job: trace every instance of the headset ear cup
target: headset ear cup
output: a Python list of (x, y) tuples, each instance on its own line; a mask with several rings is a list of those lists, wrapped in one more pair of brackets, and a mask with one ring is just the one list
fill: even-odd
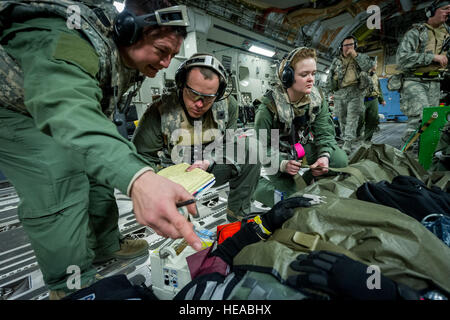
[(287, 89), (291, 87), (294, 81), (294, 72), (291, 66), (289, 65), (287, 65), (283, 70), (281, 78), (281, 81), (284, 87)]
[(224, 95), (227, 87), (227, 83), (223, 81), (220, 81), (220, 83), (217, 93), (216, 101), (218, 101), (223, 98)]
[(425, 9), (426, 17), (429, 18), (433, 17), (435, 15), (436, 11), (438, 8), (439, 1), (434, 1), (432, 4)]
[(140, 28), (136, 24), (134, 15), (131, 12), (124, 11), (119, 14), (114, 24), (114, 31), (113, 36), (116, 43), (121, 46), (129, 46), (135, 43), (139, 37), (141, 32)]
[(185, 67), (185, 66), (184, 62), (178, 69), (175, 75), (175, 82), (176, 86), (178, 89), (182, 89), (186, 80), (186, 73), (187, 71)]

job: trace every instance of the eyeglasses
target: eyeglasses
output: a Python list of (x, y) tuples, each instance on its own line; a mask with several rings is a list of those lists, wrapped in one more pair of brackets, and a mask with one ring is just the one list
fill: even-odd
[(343, 47), (347, 47), (354, 46), (354, 43), (349, 43), (351, 44), (347, 44), (343, 45)]
[(197, 101), (201, 99), (205, 102), (203, 103), (209, 103), (213, 102), (216, 98), (217, 97), (217, 93), (215, 94), (204, 94), (197, 91), (193, 89), (186, 84), (185, 87), (189, 98), (194, 101)]

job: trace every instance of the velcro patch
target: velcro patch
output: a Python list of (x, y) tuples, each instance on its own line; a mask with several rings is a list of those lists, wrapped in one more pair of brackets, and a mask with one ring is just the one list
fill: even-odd
[(56, 59), (65, 61), (76, 65), (92, 76), (95, 77), (95, 76), (99, 70), (99, 58), (96, 52), (92, 46), (85, 40), (75, 35), (67, 33), (62, 32), (59, 37), (55, 49), (53, 56)]

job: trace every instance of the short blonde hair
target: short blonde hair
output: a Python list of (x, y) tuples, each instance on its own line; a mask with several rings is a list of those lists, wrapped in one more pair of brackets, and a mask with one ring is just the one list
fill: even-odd
[(317, 55), (315, 49), (307, 47), (300, 49), (291, 60), (291, 66), (294, 67), (298, 62), (308, 58), (312, 58), (313, 59), (317, 62)]
[[(280, 78), (280, 80), (286, 65), (287, 64), (289, 60), (288, 58), (295, 52), (295, 54), (290, 60), (290, 67), (295, 70), (295, 65), (300, 61), (310, 58), (314, 59), (317, 63), (317, 57), (315, 49), (314, 49), (307, 47), (299, 47), (290, 52), (289, 56), (286, 58), (282, 60), (281, 64), (280, 64), (278, 72)], [(297, 52), (294, 51), (298, 50)]]

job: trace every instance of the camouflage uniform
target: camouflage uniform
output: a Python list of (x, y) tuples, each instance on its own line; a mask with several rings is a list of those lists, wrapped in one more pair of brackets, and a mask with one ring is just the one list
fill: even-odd
[[(260, 172), (260, 164), (247, 164), (249, 145), (248, 139), (236, 136), (232, 133), (237, 127), (238, 108), (236, 100), (232, 97), (214, 103), (210, 110), (206, 112), (200, 120), (194, 121), (187, 113), (180, 100), (177, 91), (162, 96), (151, 105), (140, 120), (138, 127), (132, 139), (139, 153), (151, 162), (156, 171), (168, 166), (182, 162), (191, 164), (196, 160), (209, 160), (211, 164), (209, 170), (215, 175), (217, 187), (229, 181), (230, 189), (227, 212), (229, 221), (234, 221), (251, 213), (251, 196), (257, 183)], [(247, 154), (245, 158), (238, 158), (244, 156), (236, 148), (239, 142), (244, 143)], [(234, 150), (232, 155), (226, 153), (230, 147)]]
[(372, 68), (373, 63), (369, 56), (359, 52), (356, 58), (340, 56), (334, 59), (330, 67), (330, 72), (327, 81), (328, 90), (334, 94), (334, 112), (338, 118), (344, 142), (343, 149), (347, 154), (357, 147), (357, 130), (359, 119), (363, 116), (364, 110), (364, 99), (369, 82), (368, 72)]
[(379, 110), (378, 105), (384, 103), (384, 97), (381, 88), (380, 82), (376, 73), (370, 76), (371, 81), (371, 85), (369, 87), (368, 93), (364, 100), (365, 111), (363, 117), (360, 118), (359, 125), (357, 131), (357, 136), (362, 136), (362, 130), (364, 127), (364, 131), (363, 140), (369, 142), (370, 142), (372, 138), (378, 127), (379, 121)]
[[(98, 6), (97, 14), (104, 13), (101, 20), (89, 7), (80, 2), (62, 0), (50, 2), (28, 1), (0, 2), (1, 31), (0, 38), (0, 127), (0, 167), (16, 189), (21, 200), (18, 209), (19, 218), (31, 242), (45, 282), (50, 290), (67, 290), (67, 266), (79, 266), (81, 273), (81, 286), (94, 282), (96, 270), (92, 266), (93, 257), (105, 256), (120, 249), (118, 224), (118, 210), (114, 195), (114, 187), (127, 194), (133, 182), (140, 173), (151, 169), (145, 159), (138, 155), (134, 146), (119, 134), (116, 127), (109, 119), (116, 99), (120, 104), (123, 95), (138, 78), (138, 72), (127, 68), (122, 64), (118, 51), (111, 37), (112, 22), (117, 13), (112, 6)], [(81, 14), (81, 29), (70, 29), (66, 26), (69, 5), (77, 5)]]
[(444, 39), (449, 36), (448, 32), (443, 24), (437, 28), (432, 28), (429, 24), (414, 24), (411, 29), (407, 31), (399, 45), (396, 56), (398, 68), (403, 72), (403, 86), (400, 92), (401, 98), (401, 110), (408, 118), (407, 129), (403, 137), (404, 143), (420, 126), (422, 121), (423, 107), (438, 106), (440, 99), (440, 88), (439, 65), (433, 62), (434, 55), (440, 53)]
[[(287, 161), (296, 159), (292, 153), (292, 132), (293, 122), (295, 126), (295, 141), (301, 143), (305, 150), (306, 155), (302, 162), (304, 164), (313, 164), (319, 157), (326, 156), (330, 158), (330, 167), (346, 167), (348, 162), (346, 154), (339, 148), (335, 139), (335, 133), (333, 121), (326, 101), (315, 86), (310, 95), (305, 95), (303, 99), (294, 104), (290, 103), (286, 91), (278, 84), (261, 99), (261, 104), (256, 111), (255, 130), (259, 140), (263, 129), (267, 134), (267, 141), (260, 141), (261, 144), (267, 146), (267, 157), (273, 157), (275, 152), (278, 160), (278, 169), (284, 167)], [(276, 174), (268, 175), (268, 180), (261, 177), (255, 192), (255, 199), (270, 207), (274, 205), (274, 190), (285, 192), (287, 197), (298, 190), (294, 177), (279, 170)], [(271, 130), (278, 130), (280, 138), (280, 145), (271, 146), (270, 135)], [(304, 124), (299, 125), (300, 121)]]

